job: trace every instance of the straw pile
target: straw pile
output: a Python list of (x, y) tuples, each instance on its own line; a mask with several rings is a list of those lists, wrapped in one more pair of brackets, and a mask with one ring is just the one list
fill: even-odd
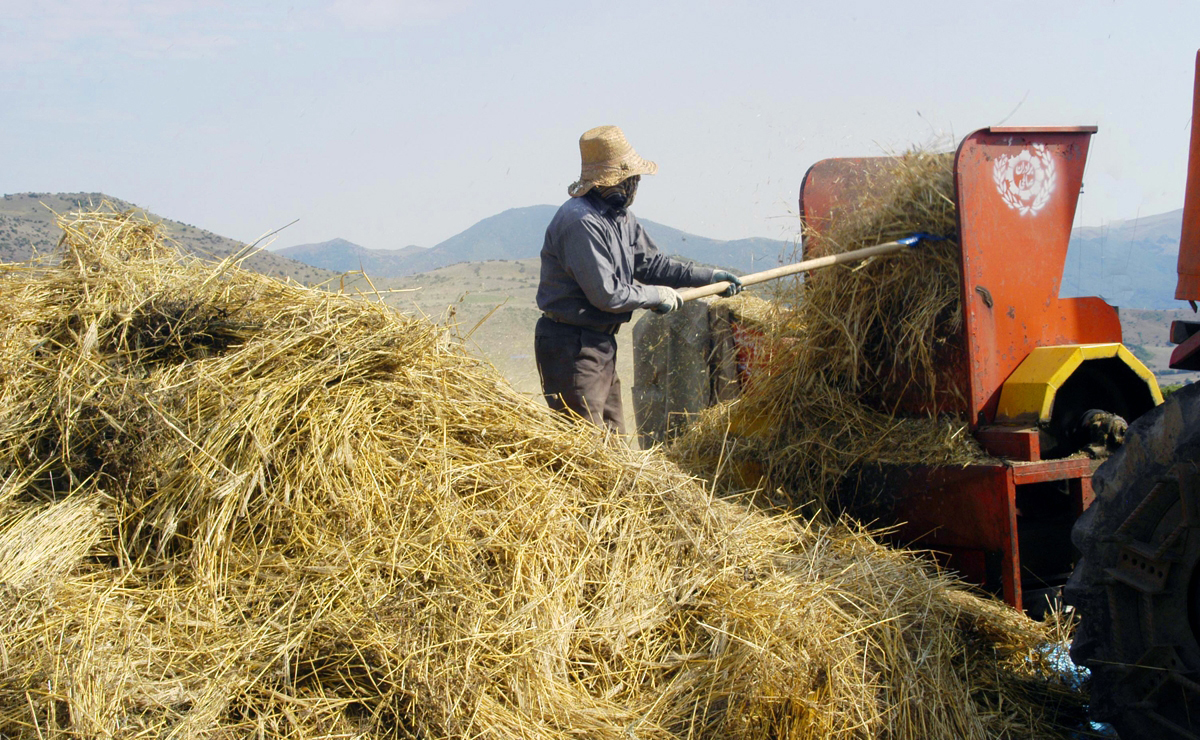
[[(959, 249), (952, 239), (924, 243), (911, 253), (813, 272), (806, 280), (778, 284), (774, 299), (780, 309), (767, 323), (766, 362), (738, 401), (711, 409), (673, 446), (670, 455), (686, 468), (708, 476), (721, 476), (734, 487), (764, 485), (788, 504), (838, 508), (830, 493), (858, 485), (853, 479), (864, 463), (961, 464), (987, 459), (958, 416), (936, 411), (963, 405), (954, 369), (962, 360)], [(923, 232), (953, 236), (956, 226), (951, 155), (916, 151), (898, 158), (885, 187), (875, 187), (859, 207), (837, 213), (823, 232), (806, 235), (822, 254), (850, 251)], [(918, 413), (897, 413), (901, 409), (919, 409)]]
[(1080, 717), (1080, 697), (1062, 684), (1038, 648), (1056, 635), (1002, 606), (973, 597), (908, 554), (882, 548), (856, 529), (820, 527), (716, 499), (656, 454), (633, 451), (590, 427), (570, 424), (522, 397), (428, 323), (399, 316), (382, 305), (281, 283), (234, 267), (183, 261), (159, 242), (152, 226), (118, 215), (93, 212), (66, 222), (61, 265), (0, 265), (0, 732), (10, 737), (423, 738), (955, 738), (1063, 736)]

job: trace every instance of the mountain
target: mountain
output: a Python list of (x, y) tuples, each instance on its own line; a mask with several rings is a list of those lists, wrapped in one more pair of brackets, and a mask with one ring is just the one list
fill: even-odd
[(412, 245), (399, 249), (369, 249), (340, 238), (323, 242), (291, 246), (275, 252), (280, 255), (306, 264), (340, 273), (361, 269), (369, 275), (385, 276), (406, 274), (404, 265), (416, 254), (426, 251), (423, 247)]
[[(247, 246), (243, 243), (187, 224), (157, 216), (126, 201), (99, 193), (23, 193), (4, 195), (0, 202), (0, 261), (19, 262), (40, 254), (54, 253), (61, 233), (56, 224), (56, 214), (66, 214), (74, 211), (99, 209), (104, 203), (119, 211), (135, 211), (160, 224), (168, 236), (179, 244), (184, 250), (203, 257), (220, 259), (239, 253)], [(305, 284), (315, 284), (336, 277), (335, 273), (261, 249), (244, 260), (244, 267), (275, 277), (287, 277)]]
[(661, 251), (669, 255), (678, 256), (704, 264), (731, 269), (743, 274), (762, 271), (799, 259), (797, 242), (757, 237), (728, 241), (723, 241), (694, 235), (648, 220), (641, 220), (644, 226)]
[[(485, 219), (430, 249), (413, 246), (388, 250), (369, 249), (341, 239), (295, 246), (276, 252), (261, 251), (245, 260), (246, 267), (268, 274), (311, 284), (362, 269), (373, 277), (403, 276), (426, 272), (457, 263), (537, 258), (545, 230), (557, 206), (540, 205), (511, 209)], [(1177, 254), (1182, 225), (1182, 210), (1074, 230), (1063, 273), (1062, 296), (1097, 295), (1122, 308), (1165, 310), (1183, 305), (1173, 299)], [(106, 201), (119, 210), (136, 210), (163, 224), (167, 234), (189, 252), (220, 259), (243, 250), (245, 244), (196, 227), (148, 213), (133, 204), (101, 193), (27, 193), (4, 195), (0, 202), (0, 261), (22, 261), (35, 254), (53, 253), (60, 235), (54, 214), (93, 208)], [(762, 238), (722, 241), (691, 234), (645, 219), (641, 221), (662, 252), (744, 273), (759, 271), (791, 260), (797, 250), (792, 242)]]
[[(407, 247), (402, 250), (382, 250), (366, 249), (340, 239), (313, 245), (305, 245), (279, 250), (280, 254), (331, 270), (347, 272), (362, 268), (373, 277), (395, 277), (427, 272), (461, 262), (526, 259), (539, 256), (546, 227), (559, 207), (550, 204), (511, 209), (484, 219), (462, 232), (430, 248)], [(661, 251), (706, 264), (747, 272), (765, 269), (780, 264), (782, 257), (791, 254), (792, 246), (790, 242), (761, 238), (722, 241), (694, 235), (645, 219), (639, 219)]]
[[(1074, 230), (1064, 268), (1061, 294), (1065, 296), (1098, 295), (1121, 307), (1163, 310), (1179, 306), (1173, 297), (1177, 253), (1182, 224), (1182, 209), (1126, 221), (1114, 221), (1102, 227), (1082, 227)], [(538, 256), (546, 226), (554, 214), (556, 206), (542, 205), (511, 209), (485, 219), (428, 250), (410, 246), (402, 250), (371, 250), (340, 240), (282, 250), (281, 254), (340, 273), (363, 269), (372, 276), (393, 277), (422, 273), (462, 262), (527, 259)], [(645, 219), (640, 220), (663, 253), (746, 273), (763, 270), (792, 260), (797, 251), (793, 242), (761, 238), (721, 241), (691, 234)]]
[(482, 220), (460, 233), (412, 257), (405, 266), (404, 275), (425, 272), (456, 263), (505, 259), (514, 260), (539, 256), (545, 229), (558, 207), (547, 205), (510, 209)]
[(1160, 310), (1177, 308), (1182, 304), (1174, 299), (1178, 250), (1181, 236), (1183, 210), (1179, 210), (1125, 221), (1114, 221), (1102, 227), (1082, 227), (1074, 230), (1064, 269), (1061, 295), (1066, 296), (1099, 295), (1111, 304), (1123, 307)]

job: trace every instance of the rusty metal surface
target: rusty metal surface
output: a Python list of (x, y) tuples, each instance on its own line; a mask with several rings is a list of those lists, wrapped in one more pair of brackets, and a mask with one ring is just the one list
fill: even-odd
[(957, 151), (955, 169), (960, 245), (962, 252), (964, 320), (969, 371), (968, 419), (974, 426), (994, 421), (1002, 383), (1036, 346), (1122, 341), (1117, 311), (1097, 297), (1059, 299), (1059, 286), (1093, 127), (1077, 127), (1068, 129), (982, 129), (965, 138)]
[(1040, 461), (1036, 463), (1014, 463), (1013, 468), (1014, 483), (1020, 485), (1059, 480), (1068, 480), (1091, 477), (1093, 465), (1091, 458), (1083, 456)]
[[(1091, 477), (1080, 477), (1071, 481), (1071, 490), (1073, 510), (1076, 518), (1087, 508), (1094, 502), (1094, 493)], [(1097, 467), (1093, 464), (1093, 470)]]

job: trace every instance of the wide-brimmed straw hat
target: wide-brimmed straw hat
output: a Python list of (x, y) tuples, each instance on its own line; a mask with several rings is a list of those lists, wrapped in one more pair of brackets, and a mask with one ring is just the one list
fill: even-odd
[(580, 179), (568, 187), (569, 196), (580, 197), (595, 187), (609, 187), (635, 175), (654, 175), (657, 171), (657, 165), (640, 157), (626, 139), (620, 128), (611, 125), (593, 128), (583, 134), (579, 141), (582, 163)]

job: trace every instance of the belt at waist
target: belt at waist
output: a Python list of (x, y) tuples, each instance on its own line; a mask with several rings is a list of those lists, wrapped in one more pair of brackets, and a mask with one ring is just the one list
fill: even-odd
[(587, 326), (574, 324), (570, 324), (565, 322), (559, 321), (547, 314), (543, 313), (543, 318), (556, 324), (580, 329), (584, 329), (610, 335), (616, 335), (621, 325), (620, 323), (594, 326)]

